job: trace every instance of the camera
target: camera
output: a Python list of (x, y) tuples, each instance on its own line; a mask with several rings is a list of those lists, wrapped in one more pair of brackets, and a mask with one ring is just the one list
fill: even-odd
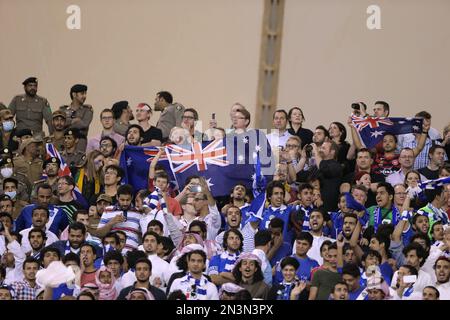
[(313, 147), (311, 145), (307, 145), (305, 148), (305, 150), (307, 158), (311, 158), (312, 157), (312, 153)]
[(191, 186), (189, 190), (192, 192), (197, 192), (197, 193), (202, 191), (202, 189), (200, 185), (194, 185), (192, 186)]

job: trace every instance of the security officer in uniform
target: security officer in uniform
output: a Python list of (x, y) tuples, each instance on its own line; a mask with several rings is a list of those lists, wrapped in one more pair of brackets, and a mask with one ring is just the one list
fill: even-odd
[(155, 100), (155, 105), (154, 107), (155, 111), (162, 111), (156, 127), (162, 130), (163, 140), (166, 141), (169, 137), (171, 129), (176, 126), (180, 126), (182, 121), (182, 116), (184, 112), (185, 107), (178, 103), (173, 103), (173, 97), (168, 91), (162, 91), (157, 93)]
[(52, 134), (47, 137), (44, 138), (44, 142), (53, 144), (57, 150), (61, 152), (63, 150), (64, 144), (64, 134), (66, 126), (66, 114), (67, 113), (62, 110), (57, 110), (53, 112), (52, 118), (52, 125), (54, 130)]
[(36, 94), (38, 85), (37, 78), (33, 77), (30, 77), (23, 82), (25, 94), (15, 96), (9, 105), (9, 108), (16, 118), (16, 124), (17, 130), (19, 130), (27, 128), (33, 131), (34, 134), (43, 133), (42, 122), (44, 118), (51, 133), (52, 129), (51, 127), (52, 113), (51, 108), (47, 99)]
[(40, 150), (39, 146), (43, 141), (37, 137), (33, 137), (33, 138), (25, 140), (19, 147), (18, 154), (13, 160), (14, 167), (14, 171), (16, 174), (20, 173), (26, 176), (32, 184), (37, 180), (41, 179), (42, 173), (42, 168), (43, 162), (40, 156)]
[(72, 101), (70, 105), (64, 105), (59, 108), (66, 113), (66, 128), (74, 128), (78, 129), (85, 138), (80, 138), (76, 149), (84, 153), (86, 150), (88, 133), (90, 124), (91, 124), (93, 117), (93, 106), (83, 103), (86, 101), (88, 86), (81, 84), (77, 84), (72, 86), (70, 90), (70, 96)]
[(32, 194), (33, 200), (37, 195), (37, 190), (40, 185), (47, 184), (51, 186), (52, 192), (55, 197), (53, 200), (57, 201), (57, 195), (58, 195), (57, 191), (58, 181), (58, 174), (60, 167), (60, 160), (55, 157), (50, 157), (44, 161), (43, 166), (43, 173), (47, 176), (34, 182)]
[(0, 191), (3, 192), (3, 183), (4, 179), (9, 178), (13, 178), (18, 181), (18, 185), (16, 198), (28, 202), (30, 199), (30, 194), (32, 189), (31, 184), (27, 176), (19, 172), (14, 173), (14, 165), (13, 160), (10, 155), (8, 149), (4, 150), (3, 149), (3, 153), (0, 159)]
[(85, 153), (78, 150), (77, 145), (79, 141), (83, 136), (80, 132), (80, 130), (75, 128), (69, 128), (65, 130), (64, 137), (64, 151), (60, 154), (73, 173), (76, 169), (76, 168), (82, 165), (85, 159)]

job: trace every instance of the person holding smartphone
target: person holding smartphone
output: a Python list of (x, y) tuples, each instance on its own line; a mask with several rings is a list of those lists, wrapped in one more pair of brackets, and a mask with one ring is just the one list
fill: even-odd
[(414, 285), (417, 281), (418, 275), (417, 268), (407, 264), (400, 267), (398, 271), (398, 276), (396, 286), (397, 290), (393, 294), (393, 300), (422, 300), (422, 293), (418, 291), (414, 291)]

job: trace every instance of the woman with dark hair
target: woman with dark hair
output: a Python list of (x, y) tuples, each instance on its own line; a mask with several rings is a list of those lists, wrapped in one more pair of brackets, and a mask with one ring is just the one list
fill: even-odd
[(331, 138), (339, 147), (339, 151), (337, 155), (337, 160), (343, 167), (344, 173), (343, 171), (344, 176), (354, 170), (354, 162), (353, 164), (349, 161), (347, 156), (350, 148), (350, 144), (346, 140), (347, 135), (347, 131), (345, 127), (342, 123), (338, 122), (331, 122), (329, 129), (329, 133)]
[(261, 262), (259, 258), (255, 255), (251, 253), (242, 253), (234, 267), (232, 274), (235, 279), (235, 283), (240, 286), (249, 291), (253, 299), (267, 299), (270, 287), (264, 282), (264, 277), (261, 268)]
[(305, 119), (303, 112), (299, 107), (295, 106), (289, 110), (288, 115), (288, 120), (290, 127), (287, 131), (292, 135), (298, 136), (301, 140), (302, 144), (301, 145), (301, 149), (306, 145), (312, 143), (313, 132), (311, 130), (301, 127)]

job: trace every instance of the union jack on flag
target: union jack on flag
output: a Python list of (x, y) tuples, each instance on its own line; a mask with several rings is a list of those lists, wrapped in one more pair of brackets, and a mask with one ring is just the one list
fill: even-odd
[(382, 118), (367, 117), (363, 118), (352, 115), (352, 124), (357, 130), (357, 131), (367, 148), (372, 148), (382, 141), (383, 137), (386, 133), (397, 135), (421, 132), (423, 119), (419, 118), (402, 118), (398, 117)]
[(170, 145), (166, 146), (167, 151), (174, 173), (182, 173), (194, 166), (196, 166), (197, 171), (204, 171), (208, 169), (208, 164), (216, 165), (223, 167), (229, 164), (226, 159), (227, 155), (226, 149), (223, 145), (223, 140), (214, 140), (203, 148), (201, 142), (193, 142), (190, 149), (186, 149), (178, 145)]
[[(149, 156), (146, 162), (150, 163), (155, 158), (159, 151), (159, 149), (155, 147), (150, 147), (152, 148), (144, 148), (143, 150), (144, 154)], [(160, 156), (159, 160), (168, 160), (167, 156), (165, 153)]]
[(46, 143), (46, 159), (48, 159), (54, 157), (59, 159), (60, 163), (60, 167), (58, 172), (58, 176), (64, 176), (68, 175), (71, 176), (71, 172), (68, 165), (67, 165), (62, 157), (58, 151), (54, 146), (54, 145), (50, 143)]
[(354, 126), (356, 127), (358, 131), (360, 131), (366, 127), (368, 126), (373, 129), (373, 128), (377, 128), (380, 127), (380, 124), (385, 124), (383, 125), (391, 126), (395, 124), (388, 118), (373, 118), (369, 116), (364, 118), (358, 117), (352, 114), (352, 118)]

